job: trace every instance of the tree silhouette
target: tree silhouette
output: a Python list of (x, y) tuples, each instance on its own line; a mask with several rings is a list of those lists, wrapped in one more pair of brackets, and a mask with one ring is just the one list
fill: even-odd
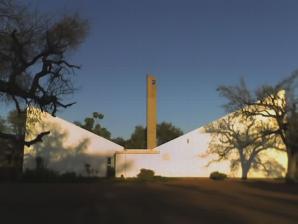
[(147, 129), (140, 125), (139, 125), (137, 126), (136, 126), (133, 133), (131, 134), (130, 139), (127, 140), (126, 143), (125, 147), (131, 149), (145, 149), (147, 145), (146, 140), (146, 131)]
[[(172, 123), (168, 122), (163, 122), (157, 125), (157, 144), (160, 145), (165, 143), (182, 135), (183, 135), (183, 131), (179, 128), (174, 126)], [(125, 141), (124, 147), (134, 149), (132, 148), (145, 149), (147, 146), (146, 137), (146, 133), (147, 129), (142, 126), (138, 125), (139, 126), (136, 126), (134, 131), (129, 139)], [(117, 138), (115, 142), (123, 143), (123, 139), (121, 138)]]
[(220, 86), (218, 89), (221, 95), (227, 98), (229, 102), (225, 106), (228, 111), (240, 110), (247, 117), (253, 117), (257, 116), (270, 119), (276, 124), (263, 135), (274, 135), (281, 139), (287, 153), (288, 160), (288, 164), (286, 178), (291, 181), (295, 181), (298, 177), (298, 144), (297, 123), (294, 122), (297, 116), (297, 112), (296, 108), (297, 100), (296, 91), (298, 75), (298, 71), (294, 71), (289, 78), (283, 80), (274, 86), (263, 85), (254, 92), (249, 90), (246, 86), (244, 81), (242, 80), (238, 86)]
[(207, 153), (208, 154), (217, 154), (217, 159), (212, 160), (206, 165), (224, 160), (229, 160), (231, 163), (231, 171), (236, 170), (240, 167), (242, 172), (241, 176), (245, 181), (251, 168), (255, 170), (263, 170), (270, 175), (272, 172), (271, 163), (262, 159), (261, 153), (266, 150), (271, 149), (276, 149), (283, 150), (279, 148), (281, 144), (274, 135), (269, 135), (265, 134), (268, 130), (269, 125), (264, 122), (251, 117), (248, 119), (240, 113), (234, 113), (225, 117), (206, 126), (204, 130), (212, 136)]
[(174, 126), (172, 123), (168, 122), (163, 122), (157, 125), (157, 133), (158, 145), (164, 144), (165, 143), (182, 135), (183, 135), (183, 131), (179, 128)]
[[(66, 108), (74, 104), (72, 103), (64, 103), (63, 99), (65, 96), (73, 93), (74, 89), (72, 81), (72, 76), (76, 70), (80, 67), (69, 62), (68, 58), (71, 51), (77, 48), (84, 39), (86, 35), (88, 26), (86, 21), (75, 15), (65, 15), (60, 18), (49, 18), (43, 15), (33, 12), (26, 6), (12, 0), (0, 0), (0, 100), (14, 104), (19, 114), (25, 113), (26, 108), (33, 106), (50, 113), (54, 116), (59, 108)], [(9, 139), (20, 144), (29, 146), (37, 142), (41, 141), (43, 136), (50, 132), (41, 133), (33, 139), (29, 141), (25, 141), (24, 134), (8, 133), (0, 131), (0, 138), (5, 139)]]

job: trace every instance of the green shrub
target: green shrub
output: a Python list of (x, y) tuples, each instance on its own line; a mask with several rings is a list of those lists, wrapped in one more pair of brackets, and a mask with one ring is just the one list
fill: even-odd
[(147, 180), (153, 179), (154, 178), (154, 174), (155, 174), (153, 170), (147, 169), (141, 169), (139, 174), (137, 176), (138, 179)]
[(223, 180), (227, 178), (227, 175), (223, 173), (221, 173), (217, 171), (211, 173), (209, 178), (215, 180)]

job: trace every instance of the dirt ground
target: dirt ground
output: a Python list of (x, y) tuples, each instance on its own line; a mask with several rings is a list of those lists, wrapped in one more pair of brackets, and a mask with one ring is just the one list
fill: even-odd
[(39, 183), (35, 184), (29, 183), (16, 184), (0, 183), (0, 223), (6, 224), (15, 223), (49, 223), (53, 224), (60, 223), (70, 224), (81, 223), (117, 223), (122, 224), (147, 223), (154, 224), (159, 223), (180, 224), (195, 223), (258, 223), (262, 224), (269, 223), (298, 223), (298, 185), (289, 185), (278, 182), (266, 181), (251, 181), (244, 183), (238, 180), (214, 181), (207, 179), (176, 179), (176, 180), (145, 182), (140, 183), (131, 181), (121, 182), (104, 181), (97, 183), (49, 183)]

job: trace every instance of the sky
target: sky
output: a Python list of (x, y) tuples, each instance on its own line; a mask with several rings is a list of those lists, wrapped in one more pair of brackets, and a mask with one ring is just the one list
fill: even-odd
[(222, 116), (225, 112), (222, 105), (226, 102), (215, 89), (220, 85), (233, 85), (238, 83), (241, 77), (245, 78), (250, 88), (254, 89), (263, 84), (274, 84), (286, 77), (298, 67), (298, 1), (290, 0), (146, 0), (25, 0), (33, 7), (52, 16), (57, 16), (67, 13), (77, 13), (90, 22), (89, 34), (83, 45), (72, 54), (72, 62), (81, 65), (82, 69), (78, 71), (74, 81), (78, 89), (71, 99), (78, 103), (57, 115), (69, 121), (81, 121), (95, 111), (103, 113), (104, 117), (101, 123), (111, 132), (113, 137), (129, 137), (136, 125), (145, 125), (146, 117), (146, 74), (156, 75), (158, 92), (158, 122), (167, 121), (181, 128), (184, 132), (188, 132)]

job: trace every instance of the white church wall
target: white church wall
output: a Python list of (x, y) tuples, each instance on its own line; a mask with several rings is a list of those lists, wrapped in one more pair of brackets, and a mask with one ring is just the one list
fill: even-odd
[(162, 170), (162, 167), (167, 165), (160, 160), (160, 155), (159, 151), (154, 151), (154, 152), (144, 149), (141, 149), (137, 150), (132, 150), (134, 151), (132, 154), (131, 150), (126, 150), (122, 152), (117, 152), (115, 155), (115, 159), (116, 163), (115, 170), (116, 177), (122, 177), (120, 176), (129, 177), (136, 177), (142, 167), (143, 168), (154, 170), (157, 174), (159, 174), (155, 171), (159, 171)]
[[(225, 162), (218, 164), (213, 164), (207, 168), (208, 159), (204, 154), (208, 146), (210, 139), (210, 135), (202, 132), (202, 127), (175, 139), (169, 142), (159, 146), (155, 149), (159, 154), (141, 154), (121, 153), (116, 155), (116, 176), (134, 177), (138, 174), (141, 168), (144, 168), (154, 170), (155, 174), (158, 175), (170, 177), (208, 177), (211, 171), (216, 170), (227, 173), (229, 170), (229, 163)], [(119, 165), (122, 169), (117, 169)]]
[[(203, 127), (201, 127), (160, 146), (154, 149), (159, 153), (153, 154), (146, 154), (120, 153), (116, 154), (116, 176), (119, 177), (122, 175), (125, 177), (135, 177), (140, 171), (143, 168), (154, 170), (155, 174), (168, 177), (209, 177), (210, 173), (214, 171), (217, 171), (225, 173), (233, 177), (240, 177), (241, 173), (239, 169), (235, 171), (231, 172), (230, 167), (230, 160), (212, 163), (208, 166), (207, 166), (210, 161), (216, 157), (216, 155), (207, 155), (206, 152), (208, 149), (209, 143), (211, 139), (211, 135), (205, 132)], [(281, 166), (285, 168), (287, 163), (286, 153), (273, 150), (267, 150), (262, 154), (262, 158), (266, 159), (275, 159)], [(249, 171), (249, 177), (269, 177), (263, 172)], [(272, 173), (270, 177), (276, 177), (280, 175), (284, 175), (284, 171), (280, 170), (280, 173)]]
[[(210, 141), (212, 136), (208, 133), (205, 132), (205, 128), (201, 127), (162, 145), (155, 148), (158, 153), (153, 154), (145, 154), (144, 149), (142, 153), (133, 153), (127, 149), (127, 153), (120, 153), (116, 154), (116, 176), (135, 177), (140, 171), (143, 168), (154, 170), (156, 175), (171, 177), (208, 177), (212, 171), (217, 171), (228, 174), (229, 176), (240, 177), (241, 173), (239, 169), (232, 172), (230, 168), (230, 161), (228, 160), (211, 163), (209, 162), (216, 158), (216, 155), (208, 155), (207, 153)], [(269, 177), (276, 177), (285, 175), (285, 169), (287, 165), (287, 156), (285, 152), (277, 151), (272, 149), (268, 149), (260, 153), (263, 162), (269, 161), (272, 163)], [(259, 122), (263, 122), (272, 127), (277, 126), (276, 121), (259, 115), (257, 118)], [(268, 177), (268, 173), (251, 169), (247, 176), (251, 177)], [(243, 119), (235, 120), (234, 123), (235, 127), (240, 130), (247, 126), (242, 123)], [(281, 97), (278, 102), (282, 106), (284, 106), (285, 102), (285, 94), (284, 90), (279, 92)], [(224, 117), (214, 121), (214, 124), (221, 119), (227, 118), (232, 114), (229, 114)], [(274, 110), (265, 112), (270, 114), (274, 114)]]
[[(43, 138), (43, 142), (35, 144), (30, 147), (25, 147), (24, 152), (24, 169), (33, 169), (36, 165), (35, 158), (38, 156), (42, 157), (47, 168), (57, 171), (60, 173), (69, 172), (75, 172), (81, 175), (88, 175), (85, 164), (89, 164), (92, 170), (92, 175), (102, 177), (106, 176), (107, 162), (107, 157), (113, 157), (115, 152), (123, 150), (123, 147), (108, 140), (92, 133), (60, 118), (52, 116), (46, 113), (41, 113), (39, 116), (38, 122), (30, 122), (30, 117), (28, 120), (27, 129), (29, 129), (25, 140), (30, 140), (39, 133), (46, 131), (50, 131), (51, 133)], [(28, 115), (29, 117), (33, 115)]]

